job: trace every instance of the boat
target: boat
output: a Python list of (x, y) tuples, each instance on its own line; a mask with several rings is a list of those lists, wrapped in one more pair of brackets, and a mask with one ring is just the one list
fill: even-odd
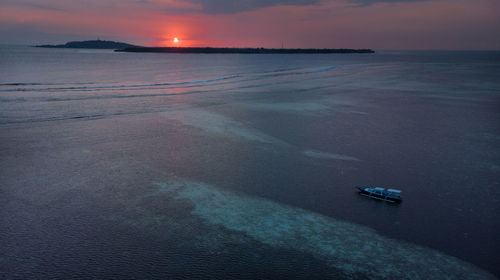
[(380, 187), (374, 187), (356, 186), (356, 187), (361, 195), (369, 197), (375, 199), (393, 203), (399, 203), (402, 201), (401, 190), (393, 189), (387, 189)]

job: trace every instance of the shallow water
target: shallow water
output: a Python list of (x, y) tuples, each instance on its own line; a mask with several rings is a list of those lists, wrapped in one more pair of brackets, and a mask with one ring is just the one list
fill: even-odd
[[(8, 279), (64, 278), (68, 275), (84, 278), (195, 278), (384, 279), (488, 279), (500, 276), (499, 245), (500, 99), (500, 54), (495, 52), (381, 52), (371, 55), (240, 55), (138, 54), (15, 47), (0, 47), (0, 162), (0, 269)], [(371, 184), (403, 189), (405, 201), (397, 206), (373, 201), (357, 195), (354, 185)]]
[(160, 193), (167, 193), (177, 199), (187, 199), (193, 203), (192, 213), (200, 217), (207, 223), (211, 225), (222, 225), (225, 229), (241, 232), (265, 244), (275, 247), (291, 248), (298, 251), (309, 253), (319, 258), (348, 275), (364, 275), (366, 279), (385, 279), (389, 278), (406, 279), (458, 279), (466, 275), (468, 279), (486, 279), (491, 277), (473, 266), (433, 250), (385, 238), (379, 235), (372, 229), (342, 221), (297, 208), (291, 207), (270, 201), (227, 192), (203, 183), (179, 180), (174, 180), (166, 182), (158, 183)]

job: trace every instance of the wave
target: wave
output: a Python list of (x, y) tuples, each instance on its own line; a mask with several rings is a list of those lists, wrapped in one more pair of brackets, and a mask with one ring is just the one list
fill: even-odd
[(219, 78), (198, 80), (192, 81), (173, 82), (161, 83), (143, 84), (121, 85), (113, 85), (91, 86), (83, 86), (63, 87), (41, 88), (21, 88), (0, 90), (0, 92), (23, 91), (57, 91), (80, 90), (108, 89), (132, 88), (151, 87), (167, 86), (176, 85), (183, 85), (190, 84), (205, 83), (226, 80), (235, 78), (240, 76), (231, 76)]
[(63, 85), (74, 84), (78, 85), (89, 84), (96, 84), (92, 82), (85, 82), (67, 83), (47, 83), (29, 82), (17, 82), (15, 83), (0, 83), (0, 86), (43, 86), (41, 85), (50, 86)]
[[(76, 115), (65, 115), (45, 117), (28, 118), (8, 119), (10, 120), (4, 119), (0, 116), (0, 125), (24, 124), (27, 123), (47, 123), (56, 121), (77, 120), (92, 120), (101, 119), (118, 116), (131, 115), (135, 115), (145, 113), (140, 111), (134, 111), (132, 112), (119, 112), (103, 114)], [(153, 110), (148, 113), (154, 113), (161, 112), (161, 110)]]
[[(185, 86), (222, 81), (232, 80), (232, 82), (244, 82), (270, 78), (281, 77), (295, 75), (302, 75), (318, 73), (329, 71), (335, 69), (335, 66), (331, 66), (322, 68), (303, 71), (287, 70), (282, 69), (271, 72), (262, 72), (265, 74), (243, 75), (243, 74), (227, 76), (218, 78), (195, 80), (191, 81), (169, 82), (161, 83), (139, 84), (98, 85), (94, 86), (77, 86), (35, 88), (31, 87), (26, 88), (22, 86), (62, 85), (64, 84), (27, 83), (8, 83), (0, 84), (0, 86), (20, 86), (22, 87), (16, 88), (0, 89), (0, 92), (28, 92), (35, 91), (33, 92), (48, 91), (88, 91), (112, 89), (114, 90), (144, 88), (155, 88), (169, 86), (180, 86), (187, 85)], [(78, 85), (80, 83), (70, 83), (74, 85)], [(81, 83), (84, 84), (95, 84), (93, 83)]]
[(270, 74), (259, 75), (256, 77), (260, 78), (277, 77), (283, 76), (298, 75), (318, 73), (324, 72), (332, 70), (336, 68), (335, 66), (330, 66), (323, 68), (310, 70), (308, 71), (295, 71), (281, 72), (277, 72)]
[[(14, 102), (12, 103), (23, 102), (30, 102), (34, 101), (39, 102), (50, 102), (73, 101), (98, 100), (116, 99), (139, 98), (158, 97), (173, 96), (182, 95), (197, 94), (216, 91), (214, 90), (194, 90), (192, 91), (177, 92), (167, 93), (158, 93), (136, 94), (131, 94), (127, 95), (119, 94), (93, 95), (64, 95), (60, 97), (45, 96), (39, 97), (26, 97), (4, 98), (0, 96), (0, 103), (7, 103)], [(125, 90), (133, 90), (131, 89), (122, 89)], [(141, 88), (144, 89), (150, 89), (148, 88)], [(216, 90), (220, 92), (222, 90)]]

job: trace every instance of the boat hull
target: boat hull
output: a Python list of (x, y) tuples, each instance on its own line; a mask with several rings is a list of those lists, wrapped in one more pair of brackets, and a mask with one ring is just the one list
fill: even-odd
[(365, 196), (375, 199), (385, 201), (387, 202), (398, 203), (402, 202), (402, 197), (398, 195), (395, 195), (389, 192), (385, 191), (377, 191), (372, 188), (361, 186), (357, 186), (355, 187), (359, 190), (359, 194)]

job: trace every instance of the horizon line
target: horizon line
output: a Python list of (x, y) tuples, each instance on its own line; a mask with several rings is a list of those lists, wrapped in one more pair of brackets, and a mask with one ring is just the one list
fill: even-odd
[[(406, 48), (384, 49), (368, 48), (376, 51), (461, 51), (484, 52), (500, 52), (500, 48), (498, 49), (457, 49), (435, 48), (412, 49)], [(270, 47), (239, 47), (235, 46), (225, 47), (215, 47), (211, 46), (195, 47), (170, 46), (144, 46), (136, 45), (136, 47), (157, 48), (252, 48), (257, 49), (261, 48), (268, 49), (280, 49), (282, 48)], [(36, 45), (25, 43), (10, 43), (0, 42), (0, 46), (10, 46), (35, 47)], [(305, 48), (283, 48), (286, 49), (368, 49), (366, 48), (350, 48), (342, 47), (328, 48), (309, 47)], [(82, 40), (85, 41), (94, 41), (92, 40)], [(73, 42), (72, 40), (67, 42)], [(106, 40), (101, 40), (102, 41), (108, 41)]]

